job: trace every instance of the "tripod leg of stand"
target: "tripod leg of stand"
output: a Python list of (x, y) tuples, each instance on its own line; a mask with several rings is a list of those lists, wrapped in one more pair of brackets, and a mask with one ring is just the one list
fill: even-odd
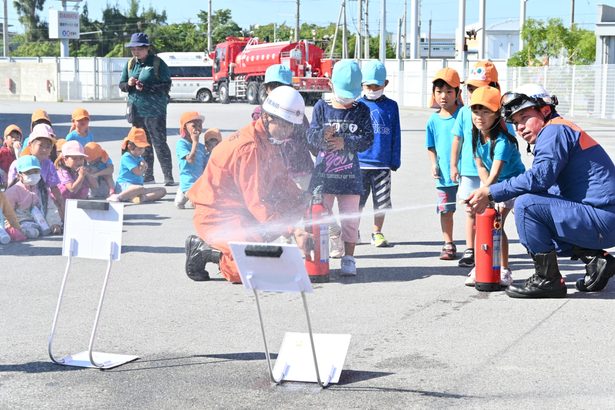
[(96, 314), (89, 343), (88, 351), (89, 357), (90, 362), (95, 366), (99, 368), (103, 368), (104, 364), (99, 364), (94, 361), (93, 354), (93, 346), (98, 324), (99, 319), (105, 295), (112, 264), (112, 256), (111, 254), (108, 261), (107, 268), (100, 296)]
[(64, 274), (58, 299), (55, 312), (50, 335), (48, 341), (48, 353), (50, 358), (54, 363), (59, 364), (64, 364), (63, 359), (56, 359), (53, 354), (52, 347), (58, 319), (66, 283), (71, 264), (71, 256), (69, 256)]
[(260, 324), (262, 334), (264, 343), (266, 357), (269, 371), (271, 380), (278, 385), (283, 379), (285, 375), (283, 373), (279, 380), (276, 380), (273, 373), (270, 356), (264, 326), (263, 319), (260, 307), (260, 304), (256, 288), (253, 288), (254, 295), (255, 297)]
[(305, 292), (301, 292), (304, 308), (306, 315), (307, 322), (310, 341), (313, 358), (316, 375), (317, 382), (322, 388), (326, 388), (329, 384), (332, 377), (336, 369), (333, 367), (325, 383), (322, 382), (320, 378), (318, 363), (317, 358), (314, 341), (312, 329), (311, 322), (309, 314)]

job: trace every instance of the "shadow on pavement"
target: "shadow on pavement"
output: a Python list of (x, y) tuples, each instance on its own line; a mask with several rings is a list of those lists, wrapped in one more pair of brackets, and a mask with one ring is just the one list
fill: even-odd
[(71, 366), (65, 366), (59, 365), (49, 361), (50, 362), (35, 361), (37, 362), (32, 362), (17, 364), (0, 364), (0, 373), (5, 372), (12, 372), (35, 373), (44, 373), (66, 371), (80, 370), (84, 368), (82, 368)]

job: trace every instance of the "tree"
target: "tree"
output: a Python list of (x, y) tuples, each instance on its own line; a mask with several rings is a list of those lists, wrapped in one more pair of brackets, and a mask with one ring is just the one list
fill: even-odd
[(36, 11), (42, 11), (46, 0), (14, 0), (13, 4), (19, 16), (18, 20), (25, 27), (26, 41), (35, 41), (42, 38), (47, 38), (39, 26), (39, 17)]
[(575, 26), (571, 29), (565, 27), (561, 19), (549, 19), (546, 23), (540, 20), (528, 19), (522, 28), (521, 35), (525, 44), (524, 48), (511, 57), (507, 63), (511, 66), (532, 66), (549, 65), (552, 58), (565, 57), (567, 64), (592, 64), (595, 58), (595, 37), (593, 33), (587, 30), (579, 29)]
[[(216, 44), (224, 41), (229, 36), (240, 36), (244, 35), (244, 30), (240, 27), (232, 20), (231, 11), (230, 9), (219, 9), (214, 12), (211, 17), (212, 23), (212, 47)], [(202, 10), (196, 15), (200, 22), (201, 30), (205, 33), (207, 33), (207, 28), (208, 12)], [(205, 37), (203, 46), (201, 49), (206, 49), (206, 39)]]

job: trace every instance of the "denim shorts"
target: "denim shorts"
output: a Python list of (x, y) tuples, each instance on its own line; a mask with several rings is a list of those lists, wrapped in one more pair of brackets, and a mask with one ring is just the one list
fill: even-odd
[(461, 176), (458, 191), (458, 197), (460, 200), (464, 200), (468, 198), (470, 194), (481, 186), (480, 177), (476, 176)]
[(436, 211), (438, 214), (450, 212), (455, 212), (456, 208), (456, 197), (458, 189), (458, 186), (451, 186), (449, 187), (437, 187), (437, 204)]

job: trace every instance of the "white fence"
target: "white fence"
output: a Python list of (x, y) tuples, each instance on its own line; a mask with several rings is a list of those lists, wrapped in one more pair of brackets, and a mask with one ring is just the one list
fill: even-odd
[[(0, 59), (0, 77), (5, 80), (5, 88), (0, 87), (0, 98), (7, 99), (50, 101), (119, 100), (126, 97), (118, 88), (119, 79), (127, 58), (26, 58)], [(507, 67), (505, 60), (494, 61), (499, 73), (499, 81), (503, 91), (514, 89), (517, 85), (528, 82), (540, 83), (559, 98), (558, 111), (564, 115), (608, 119), (615, 119), (615, 65), (523, 67)], [(431, 79), (437, 70), (445, 66), (456, 68), (463, 76), (462, 61), (441, 59), (399, 60), (387, 60), (386, 65), (390, 83), (386, 91), (387, 95), (397, 100), (400, 106), (426, 108), (431, 92)], [(468, 68), (474, 64), (470, 60)]]

